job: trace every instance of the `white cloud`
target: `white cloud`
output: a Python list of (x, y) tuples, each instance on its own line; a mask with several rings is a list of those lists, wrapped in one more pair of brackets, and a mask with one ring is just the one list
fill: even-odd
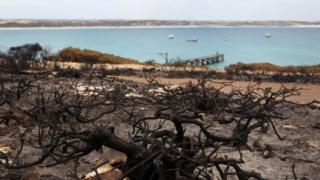
[(120, 19), (223, 19), (227, 20), (268, 19), (286, 19), (309, 20), (320, 20), (320, 13), (317, 12), (320, 7), (320, 1), (316, 0), (53, 0), (0, 0), (0, 18), (88, 18), (90, 19), (95, 18), (99, 19), (103, 18)]

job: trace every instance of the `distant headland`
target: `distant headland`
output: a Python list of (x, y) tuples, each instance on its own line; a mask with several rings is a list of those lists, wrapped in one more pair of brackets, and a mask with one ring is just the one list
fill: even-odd
[(320, 27), (320, 21), (283, 21), (281, 20), (277, 21), (271, 20), (273, 21), (200, 21), (178, 20), (49, 20), (27, 19), (0, 19), (0, 28), (57, 28), (72, 27), (109, 27)]

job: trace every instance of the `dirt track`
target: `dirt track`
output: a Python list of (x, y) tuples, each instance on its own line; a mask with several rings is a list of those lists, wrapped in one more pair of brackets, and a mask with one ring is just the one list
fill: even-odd
[[(262, 88), (265, 88), (270, 87), (274, 89), (278, 89), (283, 85), (284, 85), (289, 88), (294, 87), (301, 88), (300, 92), (300, 96), (295, 96), (290, 98), (290, 100), (297, 102), (303, 103), (307, 103), (312, 101), (315, 100), (320, 101), (320, 84), (309, 84), (287, 83), (265, 82), (264, 81), (261, 85)], [(196, 79), (184, 78), (180, 79), (176, 78), (175, 79), (165, 78), (160, 78), (159, 80), (163, 83), (164, 83), (172, 85), (177, 85), (186, 83), (190, 81), (196, 82)], [(215, 82), (231, 82), (234, 87), (242, 89), (246, 88), (249, 84), (253, 84), (255, 82), (243, 81), (238, 81), (216, 80), (212, 80)], [(145, 83), (146, 82), (145, 78), (140, 77), (128, 76), (117, 76), (118, 78), (126, 80), (130, 80), (141, 83)]]

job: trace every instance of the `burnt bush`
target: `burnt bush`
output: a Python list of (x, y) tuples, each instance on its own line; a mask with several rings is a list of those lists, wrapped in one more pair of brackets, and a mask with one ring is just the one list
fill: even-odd
[(43, 70), (43, 67), (39, 66), (40, 62), (44, 60), (48, 60), (52, 58), (54, 58), (54, 54), (49, 51), (48, 49), (44, 49), (40, 44), (36, 43), (32, 44), (26, 44), (19, 46), (14, 47), (10, 47), (7, 52), (2, 52), (0, 55), (0, 68), (5, 72), (16, 73), (20, 73), (26, 70), (32, 69)]
[[(54, 166), (83, 157), (105, 146), (125, 154), (127, 159), (116, 166), (124, 173), (120, 179), (127, 177), (134, 180), (147, 179), (159, 180), (164, 179), (210, 179), (219, 177), (220, 179), (235, 178), (243, 180), (251, 178), (262, 179), (261, 175), (255, 172), (244, 170), (241, 166), (244, 162), (242, 155), (243, 147), (249, 147), (247, 140), (251, 135), (253, 131), (257, 131), (267, 123), (279, 139), (284, 139), (278, 132), (274, 121), (285, 119), (277, 107), (287, 102), (286, 98), (298, 94), (297, 89), (289, 89), (284, 86), (278, 90), (267, 89), (261, 88), (258, 84), (250, 86), (244, 91), (234, 89), (228, 93), (223, 92), (223, 88), (230, 88), (229, 84), (211, 82), (204, 77), (196, 82), (174, 87), (160, 83), (150, 76), (147, 84), (134, 84), (114, 79), (104, 79), (94, 84), (91, 78), (87, 83), (82, 82), (81, 86), (56, 86), (49, 89), (23, 80), (13, 81), (9, 87), (7, 82), (0, 79), (0, 107), (9, 107), (0, 112), (0, 121), (8, 124), (12, 121), (21, 122), (21, 126), (25, 126), (23, 118), (29, 118), (27, 127), (19, 136), (20, 145), (15, 149), (17, 153), (7, 154), (0, 151), (0, 167), (7, 169), (21, 169), (39, 165)], [(225, 157), (221, 154), (222, 148), (228, 146), (239, 152), (238, 158)], [(28, 160), (24, 151), (26, 145), (38, 152), (34, 157)], [(124, 130), (109, 124), (110, 120), (125, 123), (129, 128)], [(230, 132), (216, 132), (214, 126), (230, 126)], [(15, 116), (10, 112), (17, 113), (21, 116)], [(67, 70), (65, 74), (71, 74)], [(19, 106), (23, 102), (25, 106)]]
[(35, 60), (40, 56), (40, 52), (44, 49), (37, 43), (33, 43), (35, 44), (27, 44), (20, 46), (13, 47), (9, 48), (8, 53), (7, 51), (8, 56), (10, 59), (27, 61), (30, 60)]
[(63, 77), (78, 78), (82, 77), (83, 73), (81, 70), (74, 69), (74, 68), (69, 67), (67, 68), (61, 68), (57, 69), (57, 76), (59, 77)]
[(312, 83), (320, 83), (320, 65), (306, 66), (278, 66), (268, 63), (255, 63), (251, 64), (237, 63), (238, 64), (233, 64), (226, 67), (226, 71), (227, 79), (234, 80), (240, 80), (261, 81), (284, 82)]

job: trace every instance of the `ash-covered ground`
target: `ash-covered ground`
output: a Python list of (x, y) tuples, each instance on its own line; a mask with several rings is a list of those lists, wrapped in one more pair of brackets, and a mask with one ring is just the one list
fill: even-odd
[[(270, 179), (306, 179), (315, 180), (320, 179), (320, 110), (318, 106), (300, 106), (288, 103), (282, 103), (276, 107), (286, 118), (275, 121), (275, 125), (280, 136), (285, 138), (283, 140), (279, 140), (271, 126), (265, 134), (256, 129), (249, 135), (248, 146), (241, 147), (242, 154), (244, 163), (240, 165), (246, 170), (260, 173), (263, 178)], [(52, 167), (44, 167), (44, 162), (31, 167), (20, 169), (7, 169), (0, 165), (0, 179), (76, 179), (78, 178), (83, 179), (100, 165), (107, 161), (126, 161), (126, 155), (106, 147), (102, 148), (76, 160), (71, 160)], [(47, 91), (51, 90), (55, 87), (74, 88), (78, 88), (79, 92), (90, 93), (90, 88), (94, 87), (91, 91), (101, 85), (101, 81), (106, 87), (113, 89), (115, 84), (125, 85), (131, 91), (125, 95), (128, 97), (139, 97), (143, 84), (130, 81), (111, 79), (92, 79), (88, 81), (84, 79), (79, 79), (55, 77), (46, 77), (44, 78), (34, 79), (32, 83), (33, 87), (39, 87)], [(0, 151), (5, 154), (14, 157), (20, 147), (20, 135), (33, 123), (28, 118), (19, 117), (24, 121), (20, 122), (13, 121), (6, 124), (2, 122), (0, 125)], [(129, 140), (128, 133), (132, 131), (132, 127), (116, 114), (108, 115), (99, 120), (99, 124), (115, 127), (115, 134)], [(211, 124), (210, 130), (218, 134), (231, 134), (236, 124), (223, 125), (210, 123), (211, 115), (203, 113), (203, 118), (204, 124)], [(217, 156), (238, 159), (240, 155), (237, 149), (230, 144), (226, 144), (219, 149)], [(30, 145), (24, 146), (21, 162), (27, 162), (34, 159), (41, 152), (35, 150)], [(100, 179), (114, 179), (123, 173), (112, 169), (112, 167), (103, 165), (104, 170), (109, 172), (104, 174)], [(28, 102), (29, 98), (36, 93), (36, 88), (31, 91), (27, 92), (28, 96), (23, 97), (22, 106), (27, 106), (33, 102)], [(196, 134), (197, 128), (192, 125), (186, 124), (187, 133), (192, 136)], [(153, 106), (136, 106), (147, 114), (152, 113)], [(0, 107), (1, 116), (8, 111), (8, 106), (4, 105)], [(8, 75), (2, 75), (2, 79), (8, 79), (13, 78)], [(233, 176), (227, 179), (238, 179)], [(103, 170), (98, 168), (98, 173)], [(108, 83), (114, 83), (109, 87)], [(151, 121), (150, 126), (155, 125)], [(169, 129), (171, 125), (167, 125)], [(215, 173), (214, 169), (211, 173)]]

